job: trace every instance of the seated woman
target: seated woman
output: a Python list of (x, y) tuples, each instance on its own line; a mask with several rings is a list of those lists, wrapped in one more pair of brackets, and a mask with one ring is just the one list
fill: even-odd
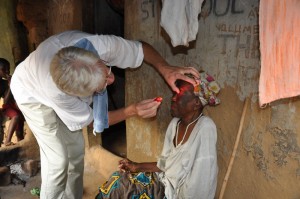
[(99, 193), (95, 198), (100, 199), (112, 198), (114, 199), (121, 198), (162, 198), (173, 199), (177, 198), (184, 199), (214, 199), (217, 182), (217, 172), (218, 174), (216, 143), (217, 139), (217, 132), (215, 124), (208, 116), (204, 116), (202, 111), (205, 105), (209, 105), (213, 106), (221, 103), (216, 96), (220, 89), (218, 85), (211, 76), (202, 71), (199, 85), (195, 87), (192, 84), (178, 79), (176, 83), (181, 93), (175, 93), (171, 102), (171, 113), (173, 118), (167, 129), (162, 153), (157, 162), (139, 163), (124, 159), (119, 162), (120, 172), (113, 173), (109, 180), (100, 187)]

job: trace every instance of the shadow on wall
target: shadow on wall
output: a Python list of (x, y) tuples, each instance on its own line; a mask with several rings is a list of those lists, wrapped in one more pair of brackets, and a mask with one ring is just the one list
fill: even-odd
[[(124, 0), (103, 0), (99, 1), (95, 1), (95, 33), (100, 34), (111, 34), (123, 37), (124, 35)], [(122, 157), (126, 157), (126, 126), (125, 121), (118, 124), (111, 126), (107, 129), (101, 134), (102, 140), (102, 146), (106, 149), (115, 154)], [(108, 86), (109, 105), (108, 109), (113, 110), (121, 108), (125, 106), (125, 70), (114, 67), (113, 66), (112, 71), (115, 75), (115, 81), (112, 85)]]

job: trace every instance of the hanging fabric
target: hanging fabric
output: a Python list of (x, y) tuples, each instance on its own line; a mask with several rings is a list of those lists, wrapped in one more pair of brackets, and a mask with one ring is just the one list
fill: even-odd
[(168, 34), (171, 39), (171, 42), (174, 47), (181, 45), (188, 46), (190, 41), (195, 40), (198, 32), (198, 16), (201, 11), (201, 6), (204, 0), (162, 0), (161, 20), (160, 24), (165, 30)]
[(259, 19), (259, 28), (261, 59), (261, 71), (259, 83), (259, 103), (261, 107), (273, 101), (285, 98), (298, 96), (300, 93), (300, 0), (289, 0), (285, 1), (281, 0), (260, 0)]

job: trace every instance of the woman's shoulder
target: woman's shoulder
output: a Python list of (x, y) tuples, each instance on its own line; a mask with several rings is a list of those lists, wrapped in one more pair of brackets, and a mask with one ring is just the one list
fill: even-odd
[(202, 118), (201, 122), (202, 120), (202, 123), (206, 125), (210, 125), (215, 126), (215, 122), (208, 116), (202, 116), (201, 120)]
[(198, 121), (197, 128), (198, 130), (202, 136), (206, 135), (207, 136), (212, 136), (216, 137), (217, 132), (217, 128), (214, 122), (211, 118), (207, 116), (203, 116), (199, 122)]

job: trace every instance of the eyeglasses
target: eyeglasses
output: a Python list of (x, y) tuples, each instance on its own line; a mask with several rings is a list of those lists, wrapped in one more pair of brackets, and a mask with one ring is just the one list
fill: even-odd
[(106, 77), (106, 82), (104, 87), (100, 90), (95, 92), (96, 94), (100, 94), (100, 95), (104, 93), (106, 89), (108, 83), (107, 82), (107, 78), (110, 76), (111, 72), (111, 66), (109, 66), (109, 71)]

